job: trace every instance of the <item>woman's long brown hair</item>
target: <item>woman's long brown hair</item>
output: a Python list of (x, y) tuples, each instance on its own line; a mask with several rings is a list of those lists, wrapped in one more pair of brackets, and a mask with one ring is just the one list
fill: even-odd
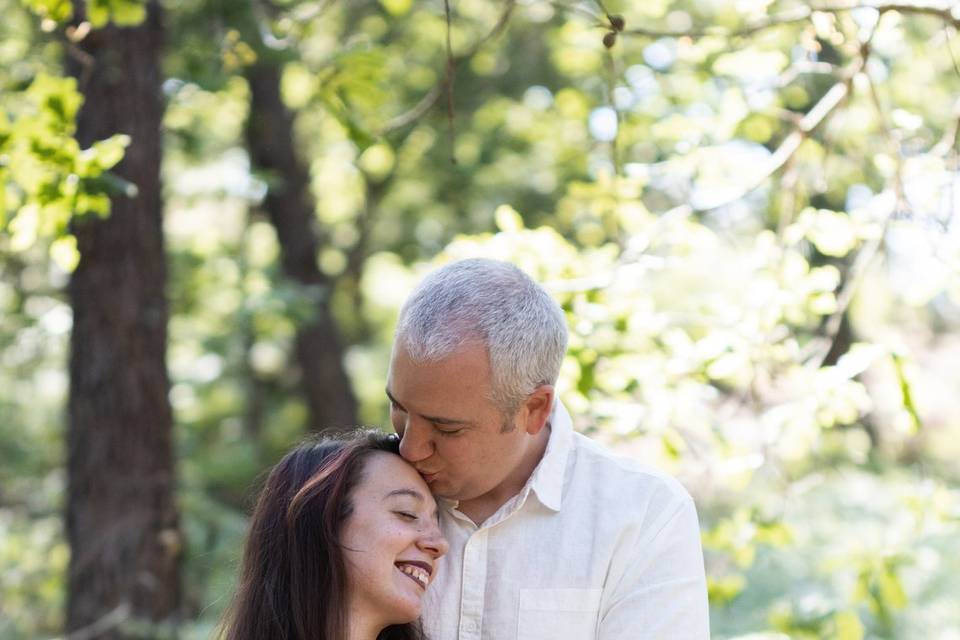
[[(290, 451), (272, 470), (260, 495), (250, 523), (236, 594), (226, 617), (221, 637), (225, 640), (344, 640), (348, 631), (346, 566), (340, 540), (343, 524), (352, 511), (351, 493), (361, 480), (366, 459), (375, 451), (398, 453), (398, 439), (375, 431), (363, 431), (344, 438), (307, 442)], [(389, 626), (378, 635), (378, 640), (424, 640), (418, 623)]]

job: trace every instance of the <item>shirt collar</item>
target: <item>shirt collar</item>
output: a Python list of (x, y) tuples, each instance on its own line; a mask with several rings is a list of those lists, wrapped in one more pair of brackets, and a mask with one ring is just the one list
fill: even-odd
[[(556, 512), (560, 510), (562, 502), (562, 494), (567, 462), (573, 439), (572, 419), (563, 404), (557, 399), (548, 422), (550, 433), (546, 449), (542, 458), (520, 492), (500, 508), (483, 526), (491, 526), (512, 514), (524, 504), (528, 495), (532, 490), (543, 505)], [(437, 498), (438, 506), (456, 517), (469, 521), (467, 517), (456, 511), (460, 501), (444, 498)]]
[(572, 421), (569, 414), (558, 398), (549, 419), (550, 435), (544, 455), (531, 476), (530, 486), (542, 504), (555, 512), (561, 509), (564, 478), (573, 437)]

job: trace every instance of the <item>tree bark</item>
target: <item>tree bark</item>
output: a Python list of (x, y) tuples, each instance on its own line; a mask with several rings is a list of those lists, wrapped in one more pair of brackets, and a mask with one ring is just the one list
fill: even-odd
[[(168, 313), (160, 179), (162, 113), (160, 55), (163, 40), (159, 4), (151, 0), (146, 21), (135, 28), (108, 27), (90, 32), (67, 62), (68, 71), (79, 79), (85, 102), (78, 115), (77, 139), (83, 147), (116, 133), (127, 133), (133, 140), (115, 173), (139, 188), (136, 197), (113, 196), (111, 215), (105, 219), (83, 219), (73, 225), (81, 258), (68, 286), (73, 313), (70, 360), (66, 526), (72, 555), (69, 568), (66, 628), (78, 637), (117, 640), (170, 635), (180, 603), (180, 538), (176, 503), (172, 412), (168, 399), (169, 383), (165, 360)], [(83, 19), (83, 2), (74, 2), (77, 23)]]
[(282, 101), (280, 93), (280, 66), (275, 62), (262, 56), (259, 62), (247, 69), (246, 76), (251, 92), (250, 112), (246, 129), (247, 142), (253, 168), (270, 176), (270, 183), (263, 207), (276, 231), (281, 250), (282, 267), (285, 275), (301, 285), (318, 289), (320, 296), (313, 318), (299, 327), (296, 338), (296, 356), (301, 376), (301, 384), (309, 410), (310, 428), (315, 431), (355, 426), (357, 422), (357, 404), (343, 363), (344, 349), (328, 302), (332, 284), (316, 265), (319, 243), (307, 172), (297, 156), (294, 145), (293, 117)]

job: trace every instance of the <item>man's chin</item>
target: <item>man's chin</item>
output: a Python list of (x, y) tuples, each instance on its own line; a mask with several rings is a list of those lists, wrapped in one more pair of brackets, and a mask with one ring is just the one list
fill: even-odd
[(426, 481), (431, 492), (435, 497), (447, 500), (452, 500), (456, 501), (460, 499), (457, 491), (446, 481), (442, 478), (436, 478), (431, 481)]

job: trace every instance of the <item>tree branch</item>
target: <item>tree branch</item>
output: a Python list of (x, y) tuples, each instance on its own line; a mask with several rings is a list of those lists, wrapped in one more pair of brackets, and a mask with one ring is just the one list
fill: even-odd
[(444, 4), (446, 25), (446, 65), (444, 82), (447, 99), (447, 115), (449, 131), (450, 160), (452, 164), (456, 165), (455, 148), (454, 98), (453, 91), (455, 76), (455, 72), (457, 64), (453, 56), (451, 37), (452, 23), (450, 4), (450, 0), (444, 0)]
[(741, 199), (758, 188), (769, 178), (787, 163), (800, 147), (801, 143), (832, 114), (848, 94), (852, 77), (861, 69), (864, 61), (862, 57), (853, 68), (845, 74), (845, 78), (835, 83), (810, 111), (800, 119), (796, 129), (788, 135), (768, 160), (766, 168), (747, 185), (735, 194), (716, 203), (694, 208), (694, 212), (703, 213), (729, 205)]
[(127, 601), (121, 603), (113, 609), (89, 625), (71, 632), (64, 637), (55, 639), (56, 640), (94, 640), (105, 635), (130, 619), (131, 615), (131, 606)]
[(921, 14), (937, 17), (954, 26), (960, 28), (960, 16), (954, 16), (949, 5), (912, 2), (839, 2), (796, 8), (752, 21), (739, 28), (733, 30), (716, 27), (709, 27), (699, 30), (663, 30), (636, 28), (624, 30), (624, 35), (633, 35), (651, 38), (679, 38), (684, 37), (697, 39), (711, 36), (732, 38), (750, 36), (757, 32), (774, 27), (805, 21), (811, 18), (814, 13), (836, 13), (860, 9), (875, 9), (881, 14), (893, 11), (902, 13)]
[(823, 366), (839, 336), (843, 318), (870, 264), (882, 245), (891, 221), (897, 212), (905, 211), (910, 207), (905, 196), (902, 174), (903, 155), (890, 127), (886, 120), (885, 113), (873, 80), (866, 74), (868, 80), (872, 102), (877, 112), (881, 128), (896, 157), (896, 167), (893, 180), (895, 199), (895, 204), (885, 217), (880, 234), (869, 242), (858, 252), (847, 278), (837, 297), (837, 308), (827, 320), (824, 326), (824, 340), (817, 342), (814, 361)]
[[(389, 120), (377, 133), (382, 136), (415, 123), (427, 113), (437, 102), (443, 93), (447, 82), (446, 76), (433, 86), (430, 91), (411, 109)], [(482, 48), (485, 44), (502, 33), (508, 24), (516, 5), (516, 0), (508, 0), (496, 24), (470, 48), (461, 54), (457, 55), (452, 55), (452, 65), (459, 66), (471, 60)], [(448, 66), (451, 63), (448, 59)]]

